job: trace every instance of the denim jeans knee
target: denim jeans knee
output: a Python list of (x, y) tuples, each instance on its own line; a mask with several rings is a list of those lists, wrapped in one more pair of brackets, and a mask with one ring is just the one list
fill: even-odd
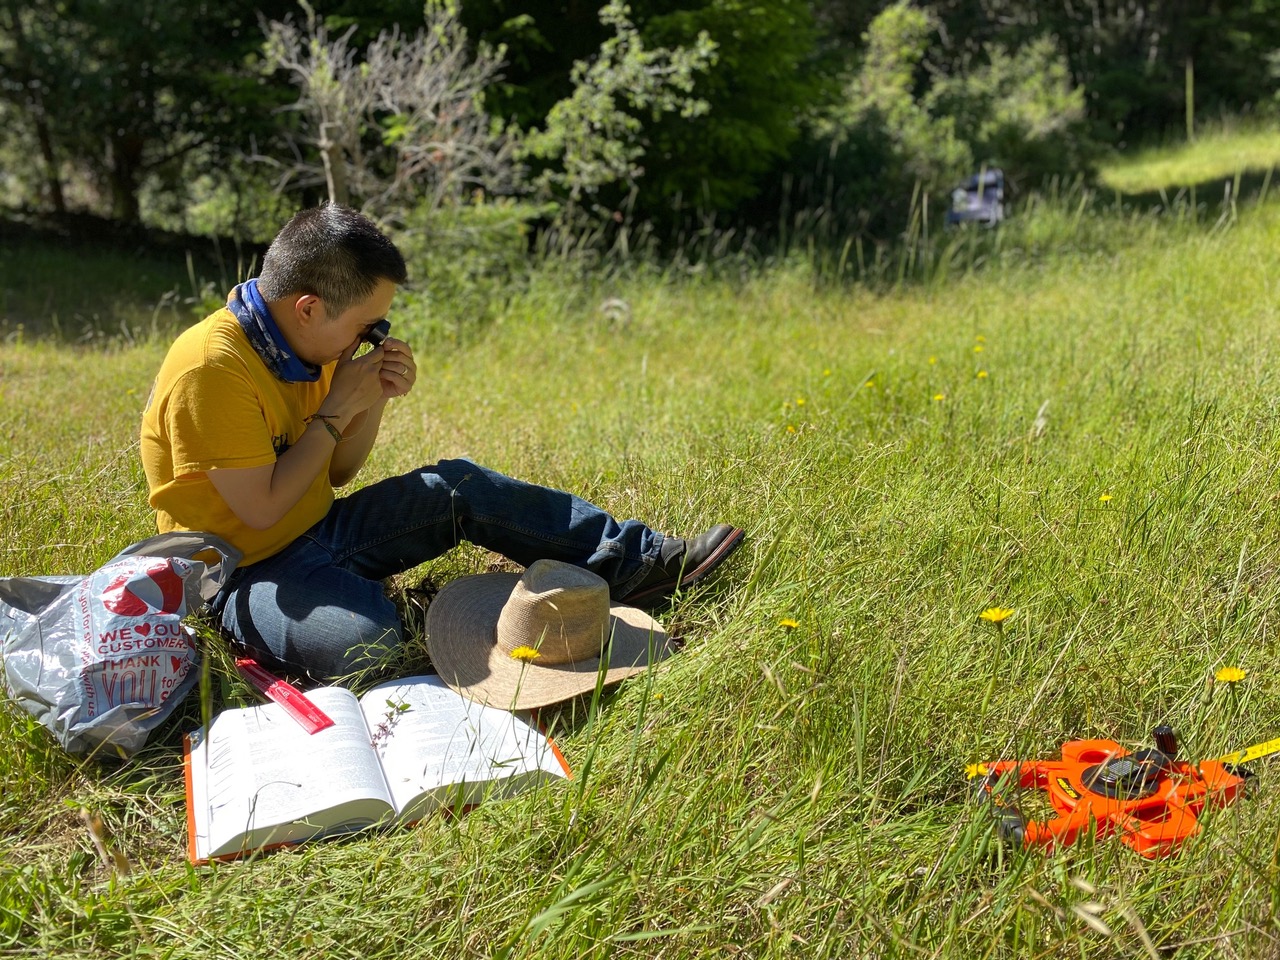
[(334, 566), (305, 567), (303, 557), (316, 549), (302, 539), (275, 556), (238, 572), (215, 600), (214, 608), (225, 628), (269, 666), (292, 673), (305, 674), (316, 680), (333, 681), (373, 667), (400, 647), (404, 633), (394, 604), (385, 596), (380, 582), (368, 580)]

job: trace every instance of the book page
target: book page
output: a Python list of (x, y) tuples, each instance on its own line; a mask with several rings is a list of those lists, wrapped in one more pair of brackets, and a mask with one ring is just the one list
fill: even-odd
[(334, 726), (310, 735), (276, 703), (221, 712), (212, 722), (207, 735), (199, 731), (191, 739), (191, 773), (197, 855), (202, 859), (276, 843), (285, 843), (364, 828), (389, 816), (391, 800), (356, 697), (345, 689), (333, 687), (311, 690), (307, 696), (334, 721)]
[(567, 777), (567, 772), (550, 742), (534, 727), (509, 712), (469, 701), (452, 690), (436, 675), (389, 682), (373, 688), (360, 700), (395, 807), (405, 819), (419, 817), (434, 807), (455, 802), (474, 803), (493, 789), (505, 796), (547, 777)]

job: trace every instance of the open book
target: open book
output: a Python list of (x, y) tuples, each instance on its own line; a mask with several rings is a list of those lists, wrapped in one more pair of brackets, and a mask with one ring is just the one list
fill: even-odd
[(185, 762), (188, 810), (189, 857), (195, 862), (239, 856), (253, 850), (363, 829), (377, 824), (417, 820), (432, 810), (465, 806), (489, 796), (509, 796), (545, 779), (571, 775), (554, 744), (519, 716), (462, 698), (434, 675), (383, 683), (359, 698), (347, 689), (323, 686), (306, 694), (335, 724), (310, 735), (276, 703), (221, 712), (207, 727), (186, 736)]

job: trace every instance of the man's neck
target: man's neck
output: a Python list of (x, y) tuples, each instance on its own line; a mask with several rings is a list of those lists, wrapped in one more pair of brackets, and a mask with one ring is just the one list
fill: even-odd
[(291, 294), (277, 300), (264, 300), (274, 322), (291, 350), (296, 354), (298, 342), (298, 321), (293, 308), (297, 297)]

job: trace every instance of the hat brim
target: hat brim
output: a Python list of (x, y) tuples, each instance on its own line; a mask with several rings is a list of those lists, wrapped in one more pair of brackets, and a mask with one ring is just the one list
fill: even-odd
[[(599, 656), (564, 664), (542, 664), (513, 658), (497, 646), (497, 625), (500, 614), (521, 576), (514, 573), (490, 573), (463, 577), (446, 584), (428, 607), (426, 627), (429, 657), (442, 680), (459, 693), (478, 702), (505, 709), (527, 709), (562, 701), (594, 689), (603, 658)], [(607, 645), (608, 658), (603, 685), (613, 684), (642, 671), (671, 652), (668, 635), (660, 623), (644, 611), (621, 604), (610, 603), (611, 640)]]

